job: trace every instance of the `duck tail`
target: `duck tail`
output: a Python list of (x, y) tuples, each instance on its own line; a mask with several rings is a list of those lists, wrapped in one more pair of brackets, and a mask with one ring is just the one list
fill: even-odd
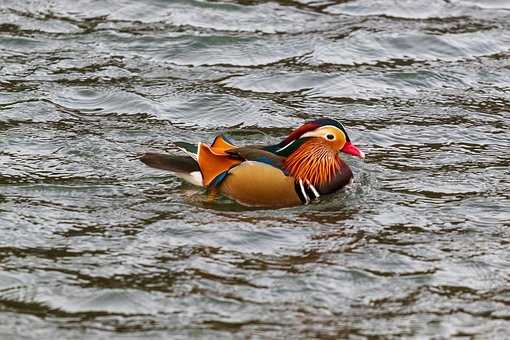
[(203, 186), (203, 181), (202, 176), (198, 162), (193, 158), (189, 156), (184, 156), (154, 153), (145, 153), (140, 159), (144, 164), (157, 169), (170, 171), (179, 177), (194, 185)]

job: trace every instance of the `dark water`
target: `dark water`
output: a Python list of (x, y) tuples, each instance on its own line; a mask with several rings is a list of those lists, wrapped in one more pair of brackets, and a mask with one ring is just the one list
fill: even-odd
[[(237, 338), (385, 338), (510, 337), (510, 155), (510, 0), (393, 1), (387, 0), (327, 1), (291, 0), (188, 1), (110, 0), (0, 1), (0, 338), (40, 339)], [(348, 127), (352, 139), (368, 154), (365, 162), (347, 158), (356, 175), (354, 184), (347, 190), (312, 206), (275, 210), (249, 210), (226, 200), (210, 202), (204, 192), (138, 162), (135, 157), (143, 151), (175, 151), (172, 141), (210, 141), (219, 132), (229, 131), (238, 142), (275, 141), (305, 120), (325, 116), (339, 119)]]

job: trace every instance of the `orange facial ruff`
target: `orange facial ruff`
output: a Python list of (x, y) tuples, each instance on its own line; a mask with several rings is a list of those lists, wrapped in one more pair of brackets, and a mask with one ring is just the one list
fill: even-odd
[(325, 185), (331, 181), (341, 168), (341, 161), (337, 153), (331, 148), (321, 138), (313, 138), (304, 143), (285, 160), (284, 163), (291, 176), (306, 181), (315, 186)]

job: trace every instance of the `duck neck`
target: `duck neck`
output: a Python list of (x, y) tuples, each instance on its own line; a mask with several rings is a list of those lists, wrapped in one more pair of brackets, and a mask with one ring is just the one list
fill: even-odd
[(342, 162), (338, 154), (319, 140), (312, 139), (305, 142), (285, 159), (284, 164), (290, 175), (294, 177), (308, 182), (315, 186), (324, 186), (331, 182), (341, 169)]

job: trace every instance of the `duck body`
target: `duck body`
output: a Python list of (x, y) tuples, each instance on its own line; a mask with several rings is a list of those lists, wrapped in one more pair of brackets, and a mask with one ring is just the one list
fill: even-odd
[(154, 153), (146, 153), (141, 157), (141, 161), (154, 168), (171, 171), (188, 182), (219, 192), (243, 205), (258, 207), (284, 207), (310, 203), (323, 195), (334, 193), (348, 184), (353, 176), (351, 169), (339, 156), (340, 150), (363, 159), (364, 153), (351, 143), (343, 126), (337, 121), (326, 118), (307, 123), (294, 131), (283, 142), (273, 145), (256, 145), (237, 147), (224, 136), (218, 136), (210, 146), (200, 142), (196, 148), (186, 148), (186, 156), (169, 155)]

